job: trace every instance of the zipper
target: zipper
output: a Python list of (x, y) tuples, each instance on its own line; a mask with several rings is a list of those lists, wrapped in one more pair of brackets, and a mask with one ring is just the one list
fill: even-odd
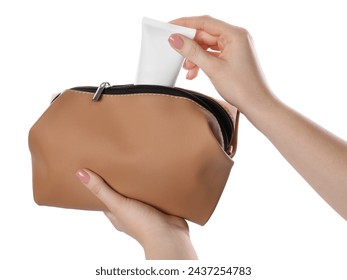
[(207, 96), (200, 93), (189, 90), (184, 89), (175, 87), (174, 88), (162, 86), (154, 85), (135, 85), (131, 84), (123, 85), (110, 86), (109, 82), (104, 82), (99, 87), (87, 86), (70, 88), (73, 90), (75, 90), (87, 92), (94, 93), (92, 100), (97, 101), (101, 98), (102, 94), (114, 95), (121, 94), (138, 94), (143, 93), (162, 94), (166, 95), (182, 97), (190, 99), (194, 101), (206, 109), (214, 115), (218, 122), (220, 126), (224, 142), (224, 149), (226, 152), (231, 143), (232, 138), (234, 129), (233, 123), (229, 115), (225, 109), (217, 102), (213, 99)]
[(102, 94), (105, 89), (105, 88), (110, 87), (110, 84), (108, 82), (104, 82), (100, 84), (100, 85), (95, 92), (92, 99), (94, 101), (99, 101), (99, 98), (100, 100)]

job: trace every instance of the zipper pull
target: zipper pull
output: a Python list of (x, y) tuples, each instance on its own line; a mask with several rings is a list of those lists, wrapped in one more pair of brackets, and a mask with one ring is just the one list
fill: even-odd
[(103, 92), (105, 88), (110, 87), (110, 84), (108, 82), (104, 82), (102, 83), (101, 83), (99, 87), (97, 89), (93, 96), (92, 100), (95, 101), (99, 101), (99, 99), (100, 99)]

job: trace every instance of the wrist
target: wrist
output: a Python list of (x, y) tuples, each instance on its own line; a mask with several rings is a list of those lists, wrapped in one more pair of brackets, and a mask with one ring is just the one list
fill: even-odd
[(263, 89), (263, 90), (257, 92), (249, 96), (243, 95), (244, 97), (242, 101), (240, 103), (239, 107), (238, 107), (242, 114), (244, 114), (248, 119), (252, 119), (261, 117), (264, 113), (271, 111), (273, 108), (277, 106), (280, 101), (278, 99), (271, 91), (267, 89)]
[(188, 229), (175, 228), (173, 229), (172, 228), (146, 234), (140, 243), (144, 250), (146, 259), (148, 260), (152, 259), (153, 260), (180, 260), (197, 259), (197, 255), (191, 242)]
[(258, 98), (258, 100), (255, 99), (254, 101), (249, 103), (242, 111), (240, 110), (253, 125), (261, 132), (267, 137), (269, 130), (273, 129), (271, 125), (278, 123), (280, 117), (287, 107), (274, 95), (270, 92), (268, 95), (264, 95), (262, 99)]

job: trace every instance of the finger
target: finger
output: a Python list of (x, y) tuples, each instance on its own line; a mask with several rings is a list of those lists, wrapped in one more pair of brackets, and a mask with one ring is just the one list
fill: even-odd
[(124, 202), (126, 198), (121, 195), (108, 186), (101, 177), (90, 171), (85, 169), (76, 171), (76, 175), (81, 182), (102, 202), (103, 202), (108, 209), (112, 211), (117, 211), (117, 209), (121, 209)]
[(169, 38), (169, 43), (176, 51), (203, 70), (209, 77), (214, 68), (213, 66), (217, 63), (217, 59), (213, 56), (209, 55), (198, 43), (180, 34), (172, 34)]
[(188, 71), (186, 75), (186, 79), (189, 80), (191, 80), (197, 77), (199, 71), (199, 67), (195, 64), (189, 60), (187, 59), (185, 59), (185, 61), (183, 65), (183, 68)]
[(212, 35), (220, 35), (224, 29), (228, 24), (209, 16), (198, 16), (196, 17), (185, 17), (173, 20), (170, 23), (196, 29), (205, 31)]
[(201, 45), (212, 46), (216, 45), (218, 44), (218, 40), (219, 36), (215, 36), (211, 35), (208, 33), (204, 31), (198, 30), (195, 35), (194, 40)]
[(197, 66), (195, 66), (195, 67), (191, 69), (187, 72), (186, 79), (188, 80), (192, 80), (198, 76), (198, 73), (200, 68)]
[(219, 46), (215, 45), (216, 46), (211, 46), (207, 49), (212, 50), (218, 52), (220, 52), (220, 50)]
[(208, 50), (207, 53), (208, 51), (209, 55), (216, 57), (219, 57), (221, 54), (221, 52), (213, 50)]
[[(187, 67), (190, 68), (194, 67), (195, 65), (193, 62), (187, 59), (186, 58), (184, 63), (187, 63)], [(206, 44), (200, 44), (200, 46), (204, 51), (205, 49), (205, 51), (210, 49), (215, 46), (204, 45)]]
[[(190, 70), (196, 67), (196, 64), (189, 60), (190, 59), (185, 59), (183, 64), (183, 68), (186, 70)], [(206, 51), (207, 51), (211, 54), (216, 56), (215, 53), (217, 52), (211, 52), (211, 50), (214, 51), (218, 51), (214, 46), (202, 45), (201, 44), (201, 48), (205, 50)]]
[(184, 69), (186, 70), (190, 70), (194, 68), (195, 66), (196, 68), (196, 64), (187, 59), (185, 59), (183, 66)]

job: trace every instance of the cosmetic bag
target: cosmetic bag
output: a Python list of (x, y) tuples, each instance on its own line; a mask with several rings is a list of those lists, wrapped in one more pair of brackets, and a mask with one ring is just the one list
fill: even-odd
[(201, 225), (206, 223), (215, 209), (228, 179), (237, 145), (238, 110), (226, 102), (218, 101), (205, 95), (185, 89), (151, 85), (123, 85), (111, 86), (107, 83), (103, 83), (98, 87), (77, 87), (65, 90), (55, 98), (47, 109), (29, 131), (29, 144), (32, 160), (32, 172), (34, 200), (40, 205), (89, 210), (105, 210), (106, 208), (92, 193), (79, 182), (75, 175), (78, 169), (87, 168), (101, 176), (109, 186), (124, 196), (144, 202), (168, 214), (181, 217)]

